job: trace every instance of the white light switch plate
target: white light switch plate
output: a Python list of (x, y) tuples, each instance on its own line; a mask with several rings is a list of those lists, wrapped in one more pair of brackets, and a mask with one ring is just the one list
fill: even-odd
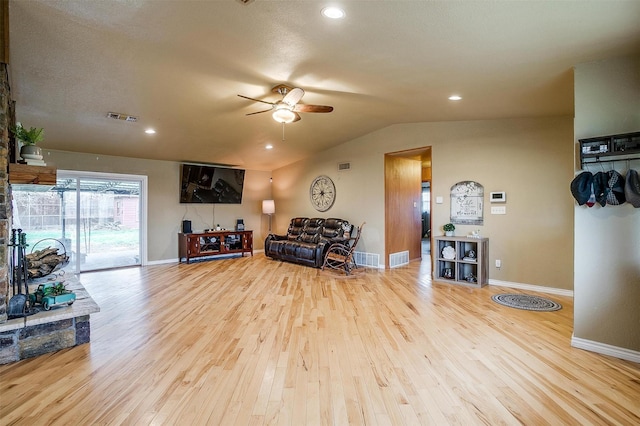
[(506, 214), (506, 206), (492, 206), (491, 209), (491, 214)]
[(443, 197), (441, 196), (437, 196), (436, 199), (436, 204), (442, 204), (443, 202)]

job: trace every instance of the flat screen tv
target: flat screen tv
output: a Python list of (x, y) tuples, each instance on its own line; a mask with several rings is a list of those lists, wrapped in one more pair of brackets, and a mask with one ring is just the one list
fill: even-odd
[(180, 203), (237, 204), (241, 204), (245, 172), (245, 170), (221, 167), (190, 164), (181, 164), (180, 199)]

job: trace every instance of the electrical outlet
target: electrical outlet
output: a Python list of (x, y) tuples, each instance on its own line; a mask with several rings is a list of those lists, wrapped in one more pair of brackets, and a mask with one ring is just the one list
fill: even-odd
[(501, 261), (500, 259), (496, 259), (495, 262), (495, 264), (496, 268), (500, 268), (501, 266)]

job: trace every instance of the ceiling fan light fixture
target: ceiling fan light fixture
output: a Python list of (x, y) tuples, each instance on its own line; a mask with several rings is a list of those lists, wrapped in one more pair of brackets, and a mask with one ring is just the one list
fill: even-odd
[(296, 117), (295, 113), (285, 106), (280, 106), (273, 112), (272, 116), (274, 120), (280, 123), (290, 123), (294, 121)]
[(328, 18), (333, 19), (339, 19), (343, 18), (345, 15), (345, 11), (337, 7), (327, 7), (323, 9), (322, 10), (322, 15)]

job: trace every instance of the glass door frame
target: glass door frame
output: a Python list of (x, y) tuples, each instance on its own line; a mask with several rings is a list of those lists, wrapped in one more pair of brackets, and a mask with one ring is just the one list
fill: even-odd
[[(76, 218), (80, 218), (81, 200), (80, 181), (83, 179), (100, 179), (116, 181), (134, 181), (140, 183), (139, 230), (140, 266), (145, 266), (148, 264), (147, 253), (147, 227), (148, 195), (148, 176), (142, 175), (81, 171), (64, 170), (57, 170), (57, 179), (75, 179), (76, 189)], [(79, 221), (77, 221), (75, 236), (75, 241), (76, 247), (80, 247), (81, 235)], [(77, 256), (75, 260), (74, 273), (78, 274), (81, 273), (81, 256)]]

